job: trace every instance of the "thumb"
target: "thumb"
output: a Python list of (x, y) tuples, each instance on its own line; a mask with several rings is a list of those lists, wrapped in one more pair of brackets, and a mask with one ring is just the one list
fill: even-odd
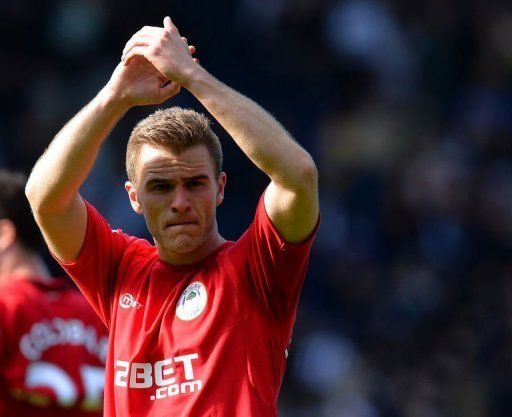
[(170, 17), (168, 16), (166, 16), (163, 21), (163, 23), (164, 29), (169, 30), (171, 30), (174, 26), (174, 25)]
[(161, 95), (164, 100), (164, 101), (179, 93), (181, 88), (181, 85), (176, 82), (172, 81), (164, 85), (161, 89)]

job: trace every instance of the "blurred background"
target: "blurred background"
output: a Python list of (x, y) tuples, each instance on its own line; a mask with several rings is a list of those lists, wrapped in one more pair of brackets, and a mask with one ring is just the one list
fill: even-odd
[[(167, 13), (197, 49), (201, 64), (216, 76), (260, 103), (281, 121), (317, 161), (320, 174), (322, 221), (312, 254), (279, 405), (281, 417), (497, 417), (512, 415), (512, 5), (511, 1), (450, 0), (234, 0), (200, 1), (0, 0), (0, 166), (28, 171), (59, 129), (106, 83), (128, 38), (143, 25), (159, 25)], [(132, 212), (123, 188), (125, 143), (134, 123), (155, 108), (131, 109), (105, 144), (84, 192), (117, 229), (148, 237), (143, 220)], [(228, 187), (219, 215), (221, 234), (235, 240), (251, 221), (257, 200), (268, 181), (215, 125), (224, 145)], [(202, 109), (188, 92), (184, 91), (168, 104)]]

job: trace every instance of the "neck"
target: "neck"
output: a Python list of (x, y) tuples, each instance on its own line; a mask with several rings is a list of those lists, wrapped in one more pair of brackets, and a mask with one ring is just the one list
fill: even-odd
[(0, 284), (5, 284), (9, 281), (26, 279), (35, 276), (45, 279), (50, 279), (50, 272), (39, 255), (30, 251), (17, 246), (18, 247), (12, 247), (0, 254)]

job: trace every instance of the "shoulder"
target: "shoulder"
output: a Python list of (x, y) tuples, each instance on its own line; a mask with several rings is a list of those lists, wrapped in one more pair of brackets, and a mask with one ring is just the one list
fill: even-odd
[(222, 268), (229, 259), (237, 255), (236, 250), (240, 241), (225, 241), (214, 254), (206, 259), (204, 263), (204, 268), (218, 267)]
[(15, 328), (21, 319), (22, 322), (26, 321), (26, 317), (31, 316), (34, 311), (40, 311), (42, 306), (45, 302), (44, 292), (35, 283), (28, 280), (18, 280), (5, 285), (0, 288), (0, 320), (2, 323), (2, 328)]
[(13, 305), (19, 303), (20, 299), (35, 296), (38, 292), (37, 286), (32, 282), (28, 280), (17, 280), (8, 283), (0, 287), (0, 303)]
[(138, 238), (131, 236), (125, 235), (126, 242), (127, 244), (124, 251), (124, 260), (129, 260), (133, 261), (136, 260), (140, 261), (151, 260), (158, 255), (156, 247), (146, 240), (147, 239)]
[(119, 262), (119, 268), (117, 271), (117, 285), (128, 282), (142, 282), (141, 277), (144, 276), (149, 276), (152, 270), (153, 266), (159, 259), (158, 253), (156, 247), (144, 239), (136, 238), (132, 237), (125, 248)]

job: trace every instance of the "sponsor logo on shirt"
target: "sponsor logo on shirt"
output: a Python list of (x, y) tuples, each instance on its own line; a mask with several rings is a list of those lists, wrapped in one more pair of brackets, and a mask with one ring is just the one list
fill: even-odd
[(128, 309), (132, 308), (137, 309), (141, 308), (142, 306), (132, 295), (128, 293), (125, 293), (120, 297), (119, 302), (120, 307), (125, 308), (123, 309)]
[(199, 316), (205, 308), (207, 301), (207, 294), (205, 286), (201, 282), (197, 281), (187, 286), (181, 295), (176, 308), (176, 315), (182, 320), (187, 321), (192, 320)]
[[(202, 380), (195, 378), (193, 361), (199, 358), (198, 353), (194, 353), (165, 359), (152, 363), (143, 363), (131, 362), (120, 360), (115, 360), (115, 378), (114, 383), (117, 387), (141, 389), (157, 387), (153, 393), (149, 398), (152, 401), (171, 397), (183, 394), (196, 392), (201, 390), (203, 386)], [(176, 371), (182, 367), (184, 378), (178, 379)]]

